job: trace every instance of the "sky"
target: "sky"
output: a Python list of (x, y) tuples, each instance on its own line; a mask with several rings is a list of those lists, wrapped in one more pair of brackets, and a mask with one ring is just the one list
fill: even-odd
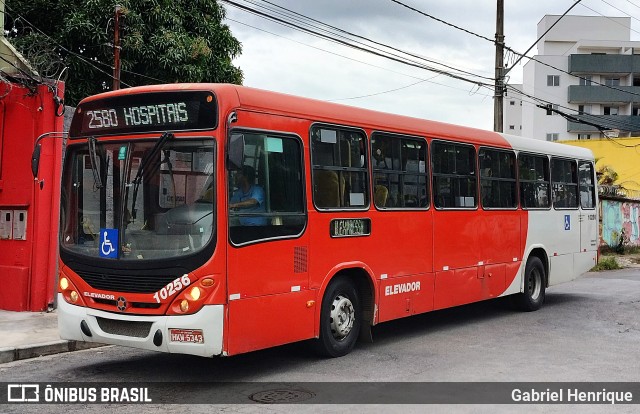
[[(449, 1), (423, 0), (399, 0), (404, 4), (473, 33), (468, 33), (408, 9), (392, 0), (268, 0), (232, 0), (238, 4), (260, 10), (257, 4), (281, 11), (280, 6), (334, 27), (465, 72), (460, 75), (474, 82), (468, 82), (359, 51), (279, 24), (220, 1), (227, 11), (226, 21), (235, 37), (242, 43), (242, 54), (233, 61), (244, 72), (244, 85), (264, 89), (370, 109), (491, 130), (493, 126), (493, 89), (479, 86), (476, 82), (493, 83), (495, 60), (495, 45), (490, 41), (496, 37), (496, 0), (463, 0)], [(562, 15), (575, 0), (504, 0), (505, 15), (504, 28), (506, 46), (520, 53), (525, 52), (537, 40), (537, 25), (544, 15)], [(640, 0), (583, 0), (568, 14), (590, 16), (631, 17), (631, 41), (640, 39)], [(524, 60), (509, 71), (508, 83), (521, 83)], [(513, 54), (506, 53), (506, 61), (511, 66), (515, 60)], [(419, 61), (423, 64), (453, 72), (436, 64)], [(528, 55), (533, 56), (538, 52), (535, 47)]]

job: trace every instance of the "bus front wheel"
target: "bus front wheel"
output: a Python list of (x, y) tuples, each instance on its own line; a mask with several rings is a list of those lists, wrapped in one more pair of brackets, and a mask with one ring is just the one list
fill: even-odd
[(353, 283), (348, 278), (340, 277), (329, 283), (322, 301), (319, 337), (316, 341), (316, 349), (322, 355), (330, 357), (340, 357), (349, 353), (354, 347), (359, 334), (362, 317), (358, 292)]
[(543, 304), (545, 296), (545, 283), (546, 285), (545, 269), (542, 262), (538, 257), (532, 256), (527, 262), (524, 278), (523, 292), (512, 296), (514, 304), (519, 309), (523, 311), (534, 311), (539, 309)]

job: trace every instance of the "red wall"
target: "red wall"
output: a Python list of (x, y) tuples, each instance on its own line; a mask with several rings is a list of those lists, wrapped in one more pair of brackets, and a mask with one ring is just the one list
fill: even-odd
[[(10, 93), (0, 100), (0, 309), (18, 311), (44, 311), (53, 303), (57, 266), (57, 236), (58, 232), (62, 143), (60, 138), (46, 138), (41, 140), (42, 148), (38, 181), (34, 180), (31, 170), (31, 156), (37, 137), (46, 132), (61, 132), (63, 128), (63, 117), (55, 113), (63, 111), (54, 101), (55, 94), (62, 98), (64, 90), (64, 84), (58, 84), (57, 88), (40, 85), (36, 87), (35, 93), (18, 84), (13, 84)], [(14, 222), (19, 219), (20, 212), (25, 212), (26, 221), (25, 240), (17, 239), (19, 232), (13, 231), (6, 221), (7, 215), (13, 213)]]

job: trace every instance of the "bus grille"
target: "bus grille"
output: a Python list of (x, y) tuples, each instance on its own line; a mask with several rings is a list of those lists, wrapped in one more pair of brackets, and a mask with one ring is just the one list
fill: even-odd
[(146, 338), (149, 334), (152, 322), (145, 322), (125, 321), (108, 319), (104, 318), (96, 317), (99, 327), (105, 332), (110, 334), (131, 337)]
[(93, 288), (102, 290), (131, 293), (153, 293), (158, 291), (178, 277), (178, 275), (152, 275), (130, 274), (118, 274), (98, 272), (78, 271), (79, 276)]

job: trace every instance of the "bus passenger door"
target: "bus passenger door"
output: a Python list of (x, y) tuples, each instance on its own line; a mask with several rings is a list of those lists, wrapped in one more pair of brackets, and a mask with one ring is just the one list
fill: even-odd
[(579, 274), (595, 266), (597, 258), (599, 222), (598, 223), (595, 183), (593, 166), (591, 162), (584, 162), (580, 161), (579, 167), (580, 217), (579, 215), (580, 229), (580, 252), (575, 259), (576, 267), (575, 272)]
[(313, 309), (306, 304), (314, 297), (309, 289), (307, 265), (307, 237), (303, 234), (306, 224), (304, 197), (304, 176), (302, 168), (302, 144), (297, 137), (284, 134), (262, 133), (251, 130), (233, 129), (231, 133), (231, 147), (238, 145), (243, 156), (237, 165), (231, 165), (227, 172), (229, 246), (227, 263), (229, 312), (227, 353), (234, 354), (269, 347), (311, 337), (313, 333)]

